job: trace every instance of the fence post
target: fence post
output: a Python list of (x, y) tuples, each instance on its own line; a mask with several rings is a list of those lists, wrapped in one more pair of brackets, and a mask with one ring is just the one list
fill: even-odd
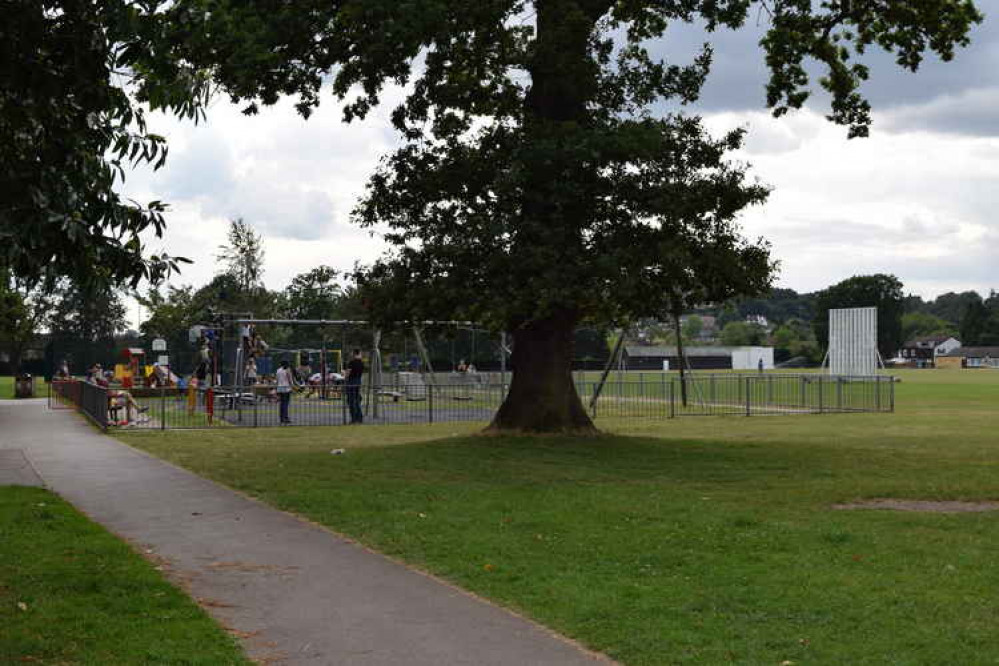
[(427, 394), (428, 396), (428, 415), (429, 423), (433, 423), (433, 392), (434, 386), (429, 386)]
[(751, 416), (751, 382), (752, 378), (748, 375), (745, 382), (746, 402), (746, 415), (747, 417)]
[(890, 410), (893, 414), (895, 410), (895, 381), (894, 377), (890, 377)]
[(675, 418), (675, 399), (674, 384), (672, 376), (669, 382), (669, 418)]
[(818, 383), (818, 411), (821, 415), (824, 411), (823, 399), (824, 391), (824, 378), (820, 375)]
[(843, 410), (842, 401), (843, 403), (843, 387), (844, 379), (841, 377), (837, 377), (837, 382), (836, 386), (837, 390), (837, 411), (842, 412)]
[(165, 386), (160, 386), (160, 412), (161, 430), (166, 430), (165, 420), (166, 422), (166, 398), (165, 396), (166, 390)]
[(880, 394), (881, 388), (880, 388), (882, 377), (880, 376), (875, 376), (875, 412), (881, 412), (881, 399)]
[(803, 410), (806, 406), (807, 398), (806, 400), (807, 386), (807, 379), (803, 374), (800, 378), (800, 401), (799, 407)]
[(662, 395), (665, 400), (667, 397), (667, 376), (665, 372), (661, 373)]

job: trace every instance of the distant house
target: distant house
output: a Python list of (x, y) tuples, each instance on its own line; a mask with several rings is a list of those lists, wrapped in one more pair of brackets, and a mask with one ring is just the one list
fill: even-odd
[(748, 324), (756, 325), (769, 330), (770, 326), (768, 320), (764, 315), (760, 314), (750, 314), (745, 317), (745, 322)]
[(946, 354), (937, 357), (937, 367), (966, 368), (994, 368), (999, 369), (999, 347), (995, 346), (981, 347), (960, 347)]
[(694, 315), (685, 315), (681, 316), (681, 325), (686, 325), (691, 316), (697, 316), (701, 321), (701, 328), (695, 337), (693, 341), (699, 343), (710, 343), (716, 340), (718, 333), (717, 318), (712, 315), (703, 315), (698, 314)]
[(898, 355), (910, 366), (920, 368), (929, 368), (936, 367), (936, 361), (938, 356), (947, 354), (961, 347), (961, 342), (954, 337), (940, 335), (936, 336), (924, 336), (915, 338), (905, 343)]
[[(764, 369), (773, 369), (773, 347), (737, 347), (705, 346), (703, 347), (685, 347), (684, 351), (689, 369), (697, 370), (757, 370), (762, 359)], [(666, 367), (671, 370), (679, 370), (680, 364), (676, 346), (635, 346), (625, 346), (623, 356), (624, 367), (629, 370), (662, 370)], [(668, 361), (668, 366), (663, 364)]]

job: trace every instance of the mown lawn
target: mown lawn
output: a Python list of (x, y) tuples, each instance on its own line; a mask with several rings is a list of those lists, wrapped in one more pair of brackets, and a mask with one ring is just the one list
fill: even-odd
[[(0, 376), (0, 399), (14, 399), (14, 377), (10, 376)], [(47, 394), (47, 385), (42, 377), (35, 378), (35, 391), (36, 397), (45, 397)]]
[(151, 664), (217, 665), (250, 664), (236, 643), (187, 596), (167, 582), (150, 563), (106, 531), (82, 516), (56, 495), (38, 488), (0, 487), (0, 664), (83, 664), (97, 666)]
[[(475, 425), (122, 433), (123, 440), (276, 505), (301, 514), (524, 613), (628, 664), (995, 664), (999, 653), (999, 566), (999, 513), (942, 514), (832, 510), (834, 503), (869, 498), (999, 500), (999, 371), (925, 371), (902, 373), (895, 414), (723, 417), (600, 422), (612, 434), (590, 439), (478, 436)], [(331, 456), (330, 449), (343, 447), (347, 455)]]

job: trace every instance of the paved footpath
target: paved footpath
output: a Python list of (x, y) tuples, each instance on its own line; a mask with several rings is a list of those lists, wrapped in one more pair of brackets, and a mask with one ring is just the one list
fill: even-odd
[(164, 571), (185, 586), (218, 621), (242, 638), (248, 655), (265, 663), (290, 664), (446, 666), (451, 665), (591, 665), (610, 661), (585, 651), (534, 624), (354, 544), (316, 526), (266, 506), (106, 437), (69, 411), (48, 412), (43, 401), (0, 401), (0, 483), (36, 483), (40, 480), (98, 522), (163, 563)]

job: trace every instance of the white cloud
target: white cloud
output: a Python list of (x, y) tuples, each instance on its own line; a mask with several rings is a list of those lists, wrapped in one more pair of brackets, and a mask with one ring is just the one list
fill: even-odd
[(347, 271), (357, 262), (370, 262), (384, 251), (381, 242), (367, 231), (352, 227), (349, 217), (379, 159), (391, 150), (395, 141), (387, 116), (393, 99), (387, 99), (388, 105), (365, 121), (346, 125), (340, 122), (340, 108), (332, 103), (319, 108), (307, 122), (297, 115), (290, 100), (264, 110), (257, 116), (248, 117), (223, 99), (215, 102), (208, 113), (207, 121), (196, 126), (161, 115), (152, 116), (150, 126), (167, 137), (171, 149), (167, 165), (156, 174), (142, 168), (130, 174), (124, 193), (142, 202), (160, 198), (170, 204), (167, 230), (164, 239), (147, 238), (147, 247), (194, 260), (172, 283), (201, 285), (211, 279), (217, 268), (214, 255), (225, 240), (228, 218), (243, 217), (263, 236), (265, 249), (265, 280), (270, 288), (281, 289), (295, 275), (322, 263)]
[(874, 132), (870, 138), (846, 141), (842, 129), (829, 124), (822, 116), (808, 111), (794, 115), (782, 129), (774, 128), (786, 119), (775, 120), (764, 113), (712, 115), (707, 122), (718, 130), (748, 122), (751, 136), (758, 132), (764, 137), (761, 148), (748, 140), (743, 156), (753, 164), (752, 172), (776, 189), (765, 207), (749, 211), (743, 220), (747, 235), (769, 237), (782, 264), (780, 284), (800, 290), (817, 290), (852, 275), (875, 272), (896, 273), (909, 290), (930, 297), (951, 289), (975, 289), (982, 291), (999, 284), (999, 271), (993, 259), (999, 249), (999, 223), (994, 216), (993, 192), (999, 184), (999, 162), (995, 158), (999, 141), (983, 137), (936, 134), (928, 132)]

